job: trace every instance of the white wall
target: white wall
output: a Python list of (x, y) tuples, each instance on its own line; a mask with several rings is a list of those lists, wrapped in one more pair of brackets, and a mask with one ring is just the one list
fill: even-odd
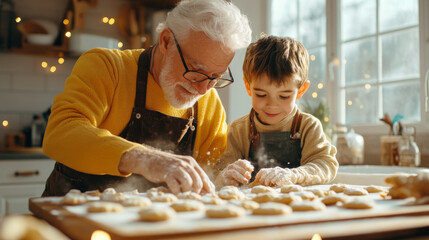
[[(235, 82), (231, 85), (223, 89), (219, 89), (219, 93), (227, 113), (227, 121), (230, 122), (250, 112), (251, 106), (251, 100), (246, 91), (243, 81), (243, 77), (242, 66), (245, 54), (245, 48), (237, 52), (230, 66)], [(255, 41), (259, 36), (261, 32), (267, 32), (267, 18), (266, 20), (268, 0), (232, 0), (233, 3), (239, 7), (242, 12), (248, 17), (252, 31), (252, 41)]]
[[(39, 114), (45, 111), (52, 105), (54, 97), (63, 90), (65, 81), (70, 73), (77, 58), (65, 58), (65, 63), (61, 65), (57, 63), (57, 58), (39, 55), (19, 54), (8, 52), (0, 52), (0, 149), (5, 146), (5, 135), (8, 133), (19, 133), (25, 127), (31, 123), (33, 114)], [(111, 26), (103, 23), (101, 20), (104, 16), (117, 18), (119, 11), (127, 0), (104, 0), (98, 2), (97, 8), (88, 8), (86, 19), (86, 26), (85, 31), (93, 33), (117, 38), (122, 41), (125, 41), (116, 25)], [(64, 14), (68, 1), (63, 0), (59, 1), (55, 0), (14, 0), (16, 14), (24, 20), (35, 19), (42, 19), (60, 22)], [(57, 68), (56, 72), (52, 73), (40, 66), (42, 61), (48, 62), (48, 65), (55, 65)], [(4, 128), (1, 124), (6, 119), (10, 124)]]

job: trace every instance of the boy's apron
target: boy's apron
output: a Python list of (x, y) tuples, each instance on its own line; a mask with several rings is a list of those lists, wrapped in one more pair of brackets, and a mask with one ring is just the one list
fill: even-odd
[(249, 137), (250, 141), (249, 156), (249, 161), (251, 161), (254, 166), (254, 170), (250, 181), (252, 182), (261, 168), (272, 168), (278, 166), (284, 168), (294, 168), (301, 165), (301, 141), (301, 137), (299, 130), (301, 124), (302, 116), (299, 109), (294, 117), (292, 124), (291, 131), (283, 132), (257, 132), (254, 121), (254, 118), (256, 113), (252, 107), (249, 117), (250, 121), (250, 132)]
[[(192, 155), (196, 132), (198, 110), (198, 104), (196, 103), (190, 112), (189, 119), (178, 118), (166, 115), (159, 112), (146, 109), (146, 101), (147, 77), (150, 70), (153, 46), (143, 52), (139, 57), (135, 103), (130, 121), (119, 136), (131, 141), (145, 144), (163, 150), (172, 152), (183, 155)], [(64, 195), (71, 189), (78, 189), (83, 192), (93, 190), (97, 190), (102, 191), (107, 188), (112, 187), (119, 191), (131, 191), (137, 188), (141, 193), (152, 187), (161, 185), (152, 183), (147, 180), (141, 175), (133, 174), (128, 177), (124, 177), (108, 175), (97, 175), (89, 174), (77, 171), (57, 162), (51, 174), (47, 180), (44, 192), (42, 196), (60, 196)]]

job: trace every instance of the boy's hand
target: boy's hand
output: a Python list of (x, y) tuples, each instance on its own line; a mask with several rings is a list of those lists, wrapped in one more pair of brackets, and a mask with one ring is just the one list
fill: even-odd
[(233, 163), (228, 165), (221, 173), (223, 179), (224, 185), (232, 185), (237, 186), (239, 182), (240, 183), (244, 184), (248, 183), (251, 177), (251, 173), (253, 172), (254, 168), (252, 164), (248, 161), (243, 159), (239, 159)]
[(294, 184), (296, 180), (296, 176), (291, 169), (278, 167), (273, 167), (275, 168), (263, 168), (257, 173), (255, 177), (255, 181), (267, 186), (282, 186), (287, 185)]

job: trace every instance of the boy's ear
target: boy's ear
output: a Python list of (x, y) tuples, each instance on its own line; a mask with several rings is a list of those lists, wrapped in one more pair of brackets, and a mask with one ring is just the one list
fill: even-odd
[(304, 93), (306, 92), (310, 85), (310, 81), (309, 80), (305, 80), (307, 81), (298, 89), (298, 93), (296, 99), (297, 99), (301, 98)]
[(245, 78), (245, 77), (243, 77), (244, 85), (245, 83), (246, 90), (249, 96), (253, 95), (251, 93), (251, 91), (248, 83)]

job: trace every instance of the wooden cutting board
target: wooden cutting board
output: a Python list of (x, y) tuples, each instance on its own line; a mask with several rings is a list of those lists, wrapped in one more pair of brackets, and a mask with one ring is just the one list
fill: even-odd
[[(62, 197), (50, 197), (48, 198), (31, 198), (29, 204), (29, 209), (37, 216), (47, 221), (73, 239), (90, 239), (91, 234), (96, 230), (102, 230), (110, 234), (113, 239), (127, 240), (136, 239), (197, 239), (202, 237), (207, 238), (211, 237), (218, 239), (229, 239), (231, 235), (246, 234), (246, 240), (255, 239), (255, 230), (264, 232), (265, 239), (269, 239), (270, 233), (277, 234), (283, 229), (293, 229), (294, 235), (288, 235), (289, 237), (310, 239), (316, 232), (317, 226), (325, 224), (331, 224), (327, 227), (321, 228), (317, 231), (327, 231), (338, 232), (338, 227), (345, 224), (351, 224), (355, 221), (359, 221), (360, 227), (357, 233), (352, 231), (340, 232), (343, 236), (355, 236), (364, 232), (384, 235), (388, 232), (395, 231), (402, 228), (406, 230), (414, 228), (429, 227), (429, 205), (413, 206), (407, 205), (407, 200), (386, 200), (376, 199), (376, 205), (373, 209), (363, 210), (350, 210), (335, 206), (331, 206), (322, 211), (298, 212), (283, 216), (255, 216), (248, 213), (245, 217), (230, 219), (212, 219), (206, 218), (203, 211), (178, 213), (174, 219), (166, 222), (150, 223), (138, 221), (137, 208), (126, 208), (122, 213), (86, 213), (86, 205), (74, 206), (64, 206), (58, 203)], [(408, 224), (395, 225), (389, 224), (389, 220), (398, 220), (398, 218), (408, 218)], [(165, 203), (153, 203), (157, 204), (167, 204)], [(296, 230), (301, 228), (301, 232)], [(298, 232), (302, 235), (297, 236)]]

